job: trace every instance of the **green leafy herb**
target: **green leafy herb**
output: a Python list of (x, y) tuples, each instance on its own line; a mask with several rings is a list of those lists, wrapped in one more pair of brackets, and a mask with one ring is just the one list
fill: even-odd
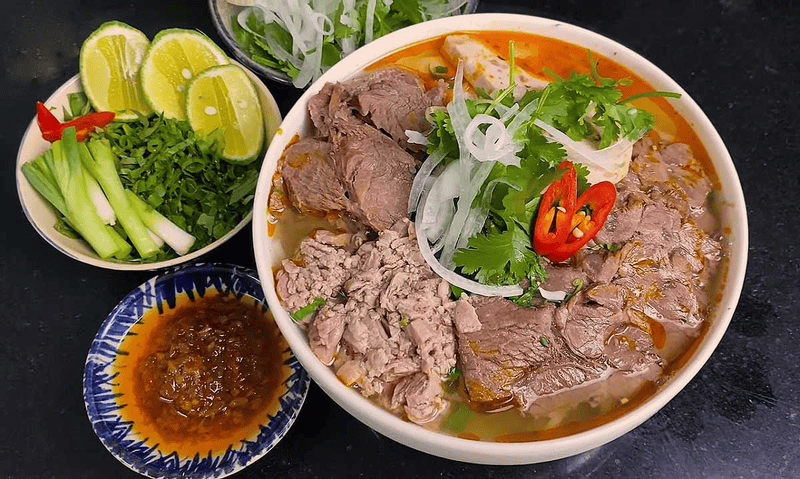
[(455, 393), (457, 389), (461, 375), (461, 371), (457, 366), (453, 366), (449, 371), (446, 379), (443, 383), (443, 389), (448, 393)]
[[(258, 161), (243, 165), (229, 163), (221, 157), (224, 139), (219, 131), (208, 135), (193, 131), (188, 122), (170, 119), (158, 115), (147, 118), (143, 117), (130, 122), (113, 122), (99, 134), (109, 140), (113, 152), (119, 159), (118, 169), (123, 186), (131, 191), (176, 225), (196, 238), (191, 251), (202, 248), (231, 231), (251, 210), (260, 165)], [(156, 256), (155, 260), (168, 259), (174, 252)]]
[(546, 348), (550, 346), (550, 342), (548, 338), (544, 336), (540, 337), (540, 344)]
[(321, 297), (316, 297), (313, 301), (290, 314), (290, 317), (296, 322), (302, 321), (316, 311), (320, 306), (324, 305), (328, 301)]
[(598, 250), (605, 249), (612, 252), (617, 250), (619, 249), (619, 245), (611, 243), (601, 243), (594, 245), (591, 249), (596, 251)]
[(573, 297), (584, 287), (584, 282), (582, 278), (577, 278), (572, 281), (572, 284), (575, 288), (572, 293), (568, 294), (560, 303), (565, 303), (569, 301)]
[(495, 285), (512, 284), (528, 277), (532, 273), (544, 274), (544, 270), (540, 262), (540, 258), (530, 247), (530, 238), (524, 229), (520, 228), (516, 223), (511, 223), (508, 230), (501, 232), (495, 232), (491, 231), (479, 234), (469, 239), (467, 248), (459, 249), (453, 257), (455, 263), (460, 266), (463, 274), (474, 275), (477, 281), (483, 284)]
[(402, 317), (399, 321), (399, 325), (401, 328), (405, 328), (410, 323), (410, 319), (406, 317)]

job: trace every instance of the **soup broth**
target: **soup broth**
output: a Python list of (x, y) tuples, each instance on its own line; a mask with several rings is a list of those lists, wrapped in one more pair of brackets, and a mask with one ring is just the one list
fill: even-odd
[[(431, 421), (419, 421), (423, 427), (468, 439), (507, 442), (542, 440), (565, 436), (587, 430), (617, 418), (648, 400), (689, 357), (707, 329), (714, 310), (715, 292), (721, 288), (724, 281), (724, 251), (718, 264), (706, 264), (701, 277), (704, 288), (696, 293), (699, 309), (705, 320), (694, 327), (643, 319), (636, 325), (648, 333), (656, 351), (663, 361), (662, 369), (633, 374), (608, 370), (597, 379), (585, 382), (579, 386), (539, 397), (525, 410), (515, 407), (498, 407), (492, 412), (486, 412), (486, 405), (471, 402), (462, 377), (455, 379), (445, 388), (446, 408)], [(491, 47), (499, 55), (506, 58), (510, 42), (514, 41), (516, 64), (538, 78), (549, 80), (547, 71), (566, 78), (573, 72), (590, 73), (590, 60), (597, 61), (597, 72), (602, 76), (616, 79), (629, 78), (632, 82), (619, 88), (626, 97), (654, 90), (642, 78), (610, 59), (569, 43), (528, 33), (491, 31), (487, 32), (463, 32)], [(714, 190), (720, 186), (703, 144), (691, 127), (676, 111), (666, 98), (658, 97), (635, 99), (632, 104), (653, 114), (656, 124), (648, 136), (653, 144), (683, 143), (689, 146), (696, 162), (686, 166), (707, 177)], [(435, 73), (435, 66), (448, 66), (450, 84), (457, 66), (449, 64), (441, 52), (445, 37), (438, 37), (393, 53), (368, 67), (369, 72), (386, 67), (400, 66), (420, 76), (427, 88), (433, 88), (441, 75)], [(299, 240), (321, 225), (318, 220), (295, 223), (296, 213), (288, 213), (284, 218), (279, 215), (274, 234), (279, 238), (293, 238), (292, 245), (282, 241), (285, 251), (297, 251)], [(704, 207), (707, 212), (697, 217), (697, 222), (709, 236), (720, 237), (722, 232), (712, 204), (707, 201)], [(386, 408), (387, 398), (379, 394), (371, 398)]]

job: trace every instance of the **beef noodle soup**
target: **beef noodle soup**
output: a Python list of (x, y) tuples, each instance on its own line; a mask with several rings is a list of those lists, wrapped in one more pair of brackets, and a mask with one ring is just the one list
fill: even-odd
[(311, 350), (344, 383), (404, 419), (457, 437), (491, 441), (531, 441), (569, 435), (615, 419), (648, 398), (684, 363), (708, 327), (724, 272), (726, 248), (713, 202), (718, 183), (703, 145), (661, 92), (610, 59), (557, 40), (516, 32), (465, 32), (436, 38), (393, 53), (353, 78), (324, 86), (307, 104), (314, 132), (289, 144), (278, 165), (269, 202), (274, 234), (292, 254), (276, 271), (276, 290), (284, 307), (307, 333)]

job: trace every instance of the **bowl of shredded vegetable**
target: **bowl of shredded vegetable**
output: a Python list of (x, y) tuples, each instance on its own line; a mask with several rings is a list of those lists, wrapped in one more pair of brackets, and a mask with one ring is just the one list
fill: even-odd
[(411, 6), (404, 2), (388, 2), (381, 0), (328, 0), (320, 2), (305, 0), (292, 0), (285, 2), (274, 2), (263, 0), (208, 0), (213, 22), (225, 44), (235, 58), (258, 74), (271, 80), (304, 89), (345, 56), (362, 46), (380, 37), (404, 27), (434, 19), (476, 12), (478, 0), (420, 0)]

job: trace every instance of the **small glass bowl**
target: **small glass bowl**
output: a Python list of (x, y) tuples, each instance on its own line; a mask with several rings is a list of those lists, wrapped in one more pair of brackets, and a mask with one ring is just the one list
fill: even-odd
[[(248, 54), (239, 44), (233, 32), (231, 25), (231, 19), (245, 8), (252, 4), (252, 0), (209, 0), (209, 8), (214, 26), (230, 53), (240, 62), (248, 68), (267, 79), (283, 84), (292, 85), (292, 79), (284, 72), (266, 66), (252, 59)], [(463, 9), (462, 14), (475, 13), (480, 0), (468, 0)]]

